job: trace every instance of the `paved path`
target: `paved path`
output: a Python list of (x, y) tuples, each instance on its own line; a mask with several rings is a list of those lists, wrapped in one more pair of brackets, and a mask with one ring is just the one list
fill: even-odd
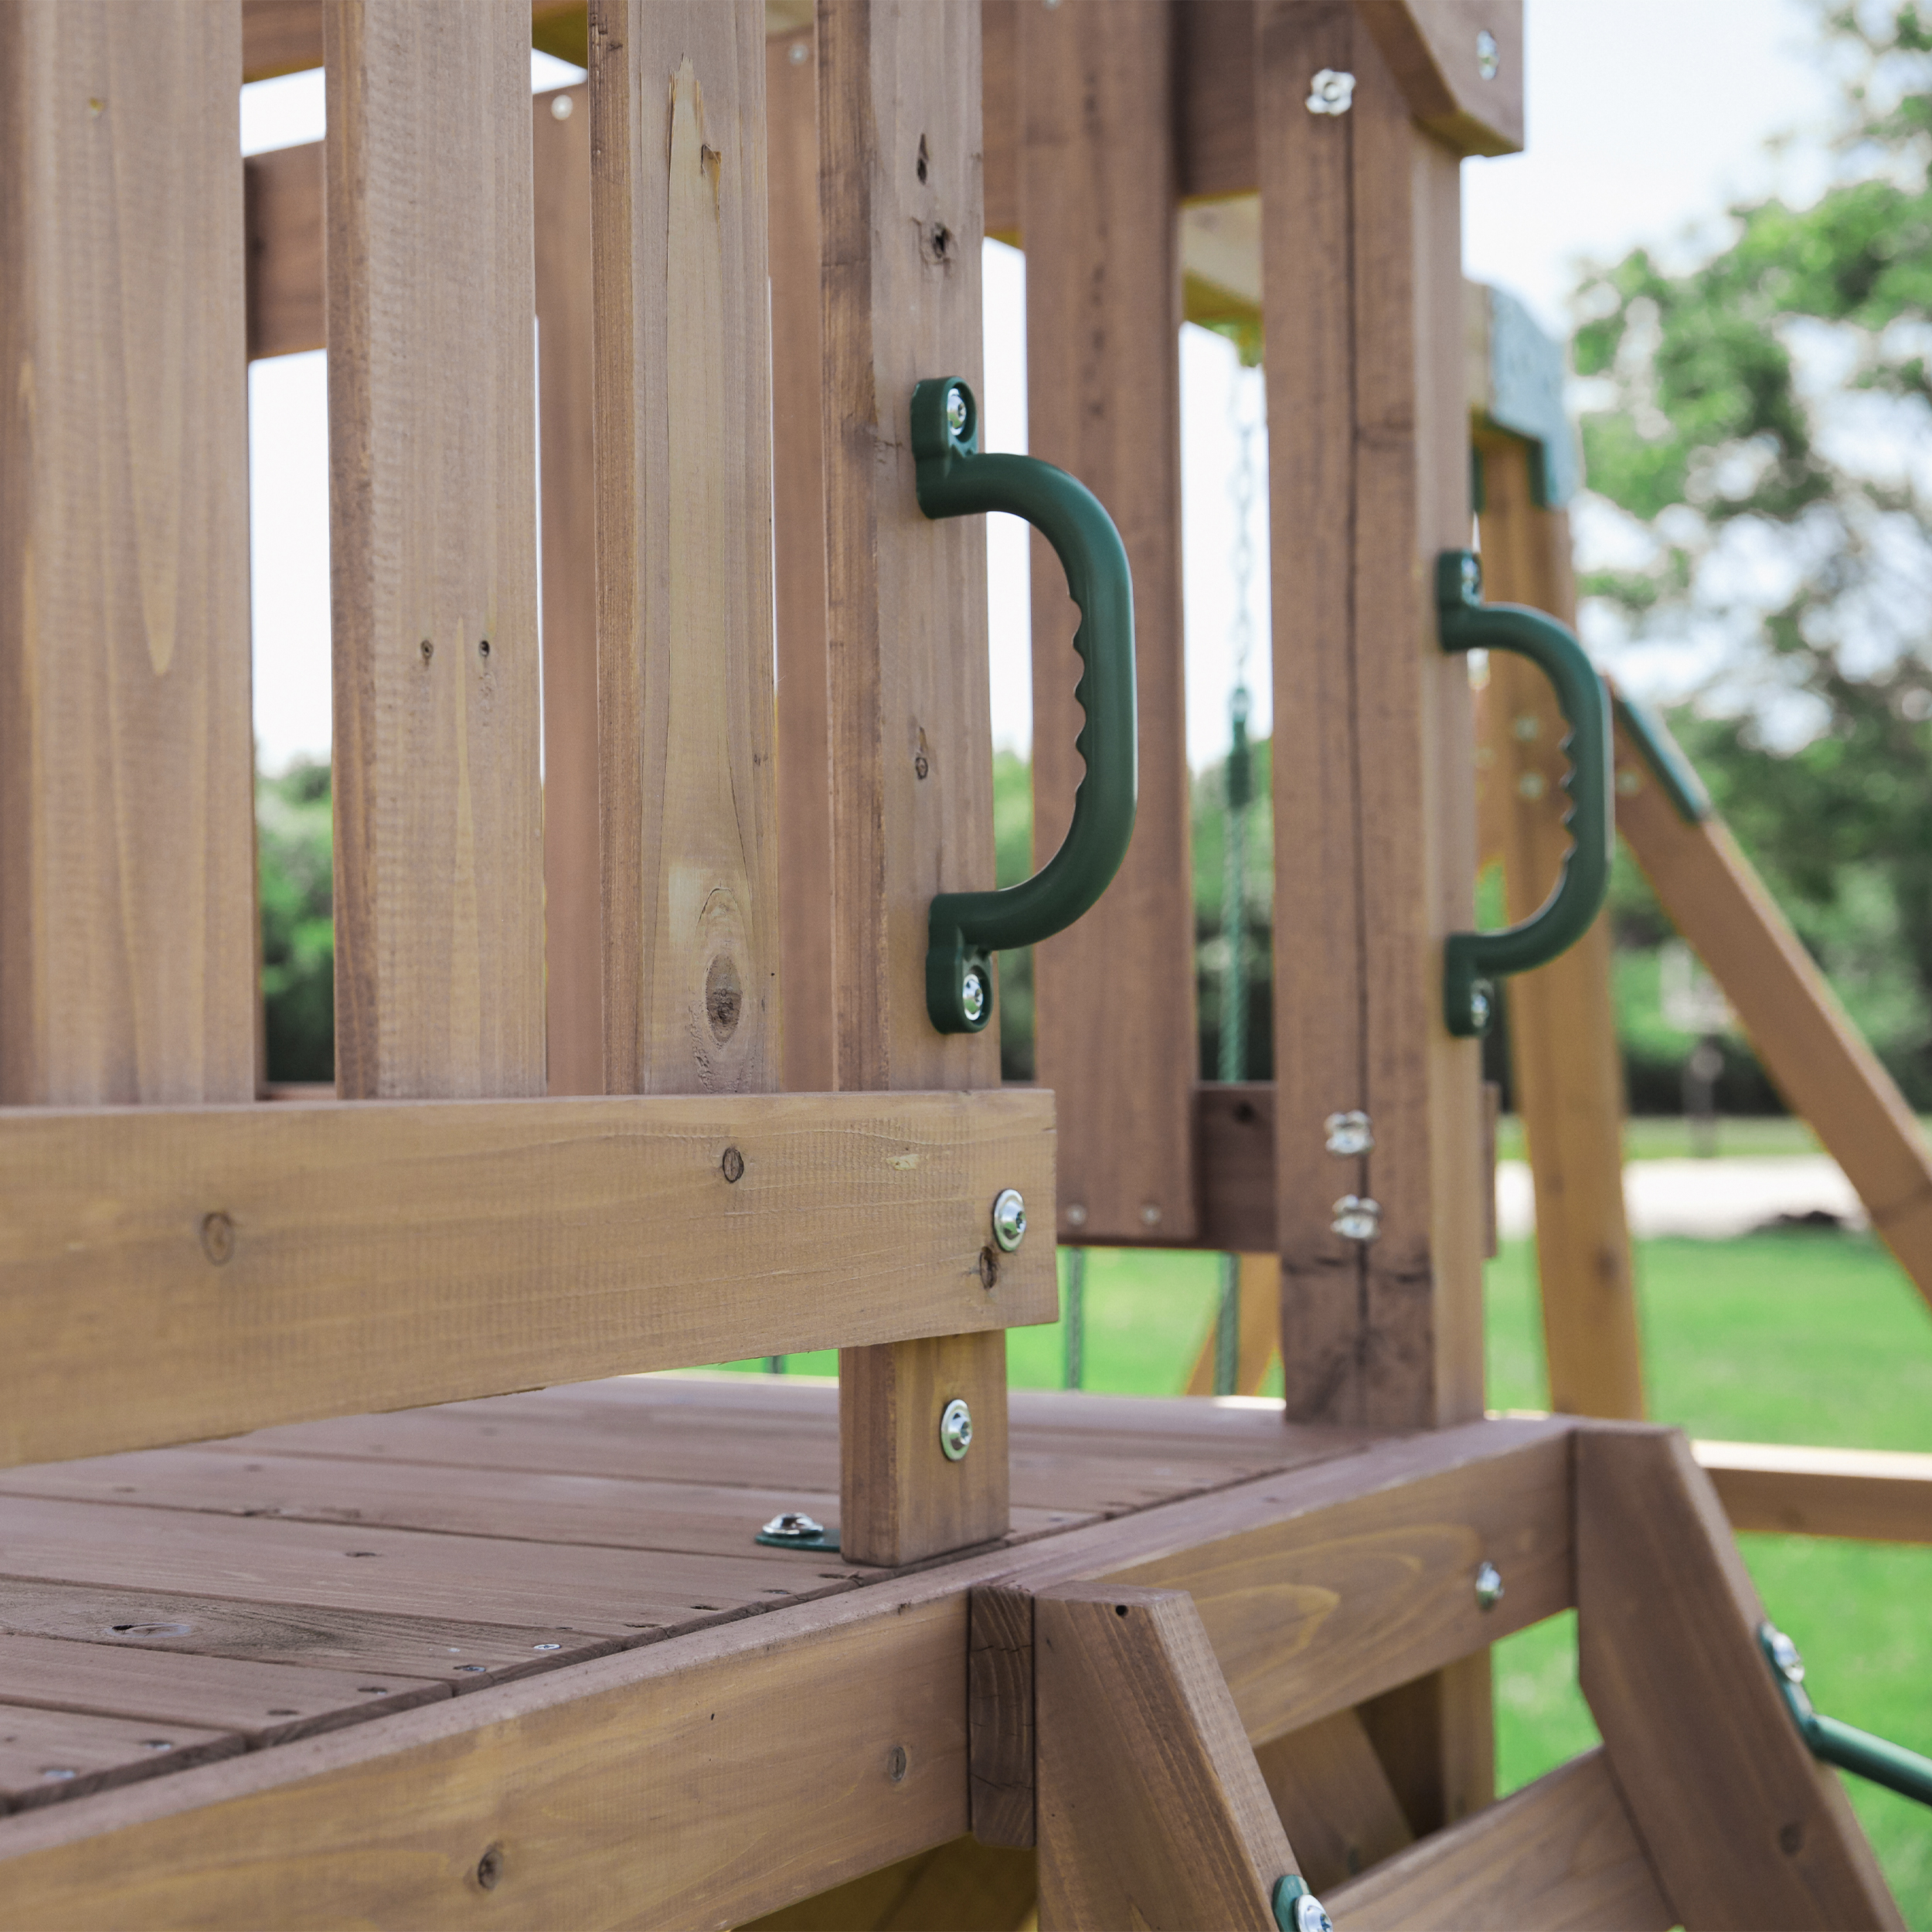
[[(1781, 1216), (1801, 1217), (1821, 1211), (1849, 1226), (1863, 1227), (1867, 1221), (1863, 1207), (1837, 1164), (1823, 1154), (1777, 1157), (1655, 1159), (1630, 1162), (1624, 1169), (1626, 1206), (1633, 1236), (1683, 1236), (1713, 1239), (1730, 1238), (1777, 1222)], [(1534, 1230), (1532, 1177), (1526, 1162), (1505, 1161), (1498, 1164), (1498, 1228), (1505, 1238), (1526, 1236)]]

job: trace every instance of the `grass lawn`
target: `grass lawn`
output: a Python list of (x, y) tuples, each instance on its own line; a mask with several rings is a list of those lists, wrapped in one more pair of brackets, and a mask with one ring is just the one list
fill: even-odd
[[(1932, 1314), (1869, 1236), (1808, 1231), (1761, 1234), (1723, 1243), (1675, 1240), (1639, 1243), (1637, 1267), (1651, 1413), (1700, 1437), (1932, 1451)], [(1800, 1642), (1821, 1709), (1932, 1753), (1932, 1549), (1753, 1535), (1740, 1541), (1770, 1614)], [(1093, 1250), (1087, 1268), (1084, 1383), (1090, 1389), (1170, 1393), (1181, 1387), (1211, 1321), (1220, 1277), (1218, 1257)], [(1597, 1739), (1577, 1682), (1574, 1616), (1565, 1616), (1506, 1640), (1495, 1649), (1499, 1788), (1517, 1789)], [(1547, 1404), (1532, 1244), (1509, 1242), (1487, 1274), (1489, 1393), (1493, 1407), (1540, 1408)], [(1845, 1783), (1913, 1932), (1932, 1932), (1932, 1811), (1851, 1777)], [(1058, 1325), (1009, 1332), (1009, 1366), (1015, 1386), (1060, 1386), (1065, 1337)], [(1808, 1151), (1808, 1135), (1786, 1122), (1725, 1122), (1723, 1146), (1734, 1154)], [(1689, 1151), (1637, 1122), (1635, 1157)], [(835, 1373), (835, 1356), (793, 1357), (796, 1370)]]

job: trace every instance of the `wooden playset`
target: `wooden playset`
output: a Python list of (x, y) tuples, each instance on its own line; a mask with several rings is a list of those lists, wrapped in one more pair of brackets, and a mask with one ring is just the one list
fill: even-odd
[[(0, 40), (0, 1917), (23, 1926), (1276, 1927), (1864, 1927), (1901, 1923), (1733, 1547), (1717, 1489), (1680, 1436), (1641, 1421), (1600, 927), (1517, 991), (1518, 1053), (1539, 1185), (1546, 1301), (1559, 1404), (1614, 1419), (1485, 1416), (1480, 1295), (1492, 1172), (1477, 1033), (1539, 917), (1587, 925), (1611, 832), (1607, 708), (1556, 625), (1485, 606), (1473, 565), (1466, 315), (1458, 162), (1520, 145), (1521, 24), (1508, 0), (3, 0)], [(1181, 662), (1179, 328), (1184, 315), (1244, 318), (1265, 343), (1273, 536), (1275, 1081), (1199, 1080)], [(277, 1094), (259, 1080), (244, 363), (329, 349), (337, 1092)], [(1005, 1330), (1056, 1318), (1056, 1239), (1236, 1251), (1278, 1292), (1286, 1406), (1007, 1392)], [(1767, 1059), (1850, 1169), (1922, 1287), (1932, 1168), (1794, 944), (1733, 972), (1732, 906), (1774, 917), (1719, 831), (1680, 818), (1621, 739), (1614, 812), (1755, 1031), (1825, 1027), (1836, 1060)], [(1034, 520), (1037, 880), (994, 896), (983, 508)], [(1488, 1647), (1572, 1607), (1600, 1747), (1494, 1802)], [(1551, 425), (1479, 396), (1489, 591), (1568, 614)], [(1913, 1468), (1778, 1469), (1745, 1453), (1720, 1492), (1742, 1520), (1923, 1537), (1930, 1486)], [(1026, 250), (1030, 460), (975, 451), (983, 234)], [(238, 81), (324, 65), (327, 139), (248, 162), (236, 151)], [(995, 951), (1036, 941), (1038, 1087), (1000, 1086)], [(838, 1382), (641, 1372), (837, 1346)], [(1478, 860), (1509, 839), (1513, 934), (1472, 936)], [(532, 39), (590, 77), (532, 100)], [(1481, 746), (1465, 645), (1495, 651)]]

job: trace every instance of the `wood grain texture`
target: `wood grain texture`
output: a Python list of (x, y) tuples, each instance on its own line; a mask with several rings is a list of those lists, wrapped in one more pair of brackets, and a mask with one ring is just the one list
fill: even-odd
[(327, 318), (325, 290), (322, 144), (317, 141), (247, 157), (244, 162), (247, 240), (247, 354), (251, 360), (326, 348)]
[(604, 1092), (602, 871), (599, 829), (595, 481), (592, 420), (591, 118), (587, 87), (537, 95), (532, 102), (539, 427), (544, 765), (543, 845), (547, 1090), (553, 1094)]
[(987, 1845), (967, 1836), (921, 1853), (752, 1921), (740, 1932), (957, 1932), (961, 1926), (985, 1929), (984, 1932), (1029, 1932), (1036, 1925), (1037, 1863), (1030, 1852)]
[(0, 1703), (0, 1811), (17, 1812), (236, 1755), (246, 1747), (241, 1736), (169, 1722), (99, 1716)]
[(1447, 1832), (1425, 1840), (1346, 1885), (1324, 1891), (1324, 1902), (1338, 1923), (1362, 1932), (1421, 1932), (1444, 1925), (1536, 1927), (1554, 1932), (1668, 1932), (1677, 1917), (1663, 1896), (1602, 1749), (1591, 1750)]
[[(1051, 1204), (1051, 1096), (614, 1097), (451, 1107), (298, 1104), (199, 1111), (14, 1111), (0, 1114), (0, 1192), (19, 1206), (0, 1227), (0, 1463), (44, 1461), (220, 1435), (277, 1421), (445, 1400), (595, 1375), (1055, 1318), (1058, 1298), (1051, 1247), (1022, 1247), (986, 1288), (981, 1261), (990, 1202), (1004, 1185)], [(975, 1404), (991, 1444), (999, 1440), (994, 1403)], [(726, 1149), (743, 1162), (736, 1184), (726, 1177)]]
[[(1524, 144), (1523, 20), (1521, 0), (1366, 0), (1361, 16), (1402, 89), (1410, 114), (1419, 124), (1458, 154), (1494, 155), (1519, 152)], [(1495, 66), (1486, 76), (1479, 63), (1478, 36), (1485, 32), (1492, 42)]]
[(0, 1101), (65, 1104), (243, 1100), (255, 1090), (256, 937), (249, 624), (242, 179), (233, 77), (240, 58), (237, 6), (172, 0), (141, 8), (28, 0), (0, 20), (0, 356), (9, 374), (0, 425)]
[[(1068, 930), (1034, 948), (1036, 1077), (1062, 1098), (1061, 1235), (1092, 1241), (1191, 1238), (1196, 1218), (1190, 1097), (1199, 1070), (1182, 614), (1179, 357), (1181, 284), (1175, 201), (1174, 12), (1160, 0), (1071, 2), (1019, 9), (1020, 208), (1026, 246), (1029, 451), (1077, 477), (1100, 498), (1119, 528), (1132, 570), (1139, 715), (1138, 802), (1133, 838), (1119, 872), (1097, 905)], [(1036, 535), (1032, 550), (1034, 865), (1045, 866), (1063, 839), (1085, 764), (1074, 747), (1084, 719), (1074, 695), (1081, 668), (1070, 645), (1080, 617), (1050, 547)]]
[(1709, 1478), (1733, 1529), (1932, 1544), (1932, 1455), (1700, 1440), (1692, 1444), (1697, 1462)]
[(781, 957), (784, 1006), (784, 1084), (792, 1091), (828, 1090), (837, 1085), (833, 1015), (828, 680), (815, 32), (809, 27), (767, 41), (767, 176), (770, 206), (774, 499)]
[[(830, 723), (835, 1070), (842, 1089), (995, 1086), (998, 1081), (998, 1016), (981, 1035), (941, 1035), (931, 1026), (923, 999), (928, 906), (937, 892), (994, 883), (984, 523), (976, 517), (929, 522), (917, 507), (908, 413), (917, 381), (951, 374), (981, 383), (981, 63), (978, 0), (821, 0), (816, 24)], [(842, 1357), (842, 1519), (848, 1556), (894, 1564), (1001, 1535), (1008, 1519), (1002, 1428), (1006, 1377), (1003, 1339), (905, 1344), (868, 1366), (849, 1349)], [(937, 1410), (919, 1411), (942, 1385), (988, 1420), (999, 1452), (949, 1466), (937, 1449)]]
[(764, 15), (759, 0), (721, 5), (600, 0), (591, 44), (599, 702), (604, 877), (605, 1083), (611, 1092), (767, 1091), (779, 1081), (771, 621), (770, 333), (766, 262)]
[(1298, 1867), (1313, 1891), (1324, 1896), (1345, 1880), (1400, 1851), (1414, 1836), (1359, 1716), (1344, 1709), (1304, 1729), (1270, 1740), (1257, 1752), (1257, 1760), (1278, 1815), (1295, 1849)]
[[(324, 0), (241, 0), (243, 28), (242, 79), (252, 82), (324, 64)], [(530, 43), (579, 66), (587, 64), (585, 0), (530, 0), (529, 26)]]
[(1830, 985), (1726, 827), (1716, 818), (1687, 825), (1678, 815), (1624, 732), (1616, 733), (1617, 828), (1645, 873), (1665, 910), (1723, 988), (1766, 1069), (1793, 1111), (1808, 1121), (1859, 1194), (1879, 1233), (1928, 1304), (1932, 1304), (1932, 1149), (1902, 1094), (1852, 1022)]
[(1042, 1590), (1035, 1604), (1040, 1923), (1043, 1932), (1080, 1927), (1243, 1927), (1267, 1932), (1276, 1923), (1270, 1900), (1277, 1880), (1298, 1868), (1198, 1614), (1185, 1592), (1076, 1583)]
[(1025, 1590), (988, 1584), (971, 1592), (969, 1617), (968, 1685), (970, 1801), (974, 1837), (983, 1844), (1021, 1849), (1036, 1843), (1034, 1609), (1032, 1597)]
[(541, 1094), (545, 1084), (535, 489), (532, 218), (527, 14), (522, 0), (345, 0), (325, 9), (328, 131), (326, 138), (334, 706), (336, 1085), (345, 1097)]
[[(1584, 937), (1553, 962), (1511, 980), (1507, 1007), (1512, 1077), (1536, 1188), (1537, 1259), (1552, 1406), (1566, 1412), (1637, 1419), (1645, 1412), (1641, 1348), (1623, 1182), (1624, 1080), (1611, 998), (1610, 918), (1606, 910)], [(1507, 917), (1512, 923), (1532, 917), (1553, 889), (1571, 838), (1563, 822), (1570, 798), (1560, 787), (1569, 765), (1561, 747), (1567, 730), (1547, 679), (1525, 660), (1501, 651), (1490, 656), (1485, 774), (1502, 834)], [(1485, 496), (1481, 519), (1485, 596), (1492, 601), (1528, 604), (1575, 627), (1576, 598), (1567, 514), (1538, 508), (1532, 495), (1528, 446), (1494, 434), (1480, 439)]]
[[(1244, 1253), (1238, 1256), (1238, 1344), (1236, 1386), (1231, 1393), (1257, 1394), (1278, 1354), (1280, 1335), (1279, 1258), (1272, 1253)], [(1212, 1323), (1196, 1355), (1184, 1393), (1190, 1396), (1213, 1394), (1217, 1332)]]
[(1713, 1927), (1900, 1926), (1903, 1924), (1835, 1774), (1811, 1758), (1774, 1685), (1755, 1634), (1765, 1614), (1710, 1485), (1677, 1432), (1602, 1425), (1579, 1430), (1576, 1444), (1580, 1678), (1621, 1788), (1676, 1920)]
[(1485, 1648), (1459, 1657), (1435, 1671), (1365, 1700), (1359, 1709), (1364, 1729), (1386, 1770), (1405, 1816), (1417, 1834), (1436, 1832), (1489, 1804), (1495, 1794), (1492, 1653)]

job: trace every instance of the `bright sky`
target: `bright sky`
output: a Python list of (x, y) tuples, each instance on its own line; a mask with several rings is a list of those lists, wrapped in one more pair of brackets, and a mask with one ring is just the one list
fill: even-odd
[[(1527, 152), (1464, 165), (1465, 264), (1471, 276), (1512, 288), (1553, 331), (1563, 330), (1578, 260), (1612, 260), (1640, 242), (1676, 253), (1719, 238), (1727, 202), (1776, 191), (1805, 198), (1821, 179), (1815, 136), (1831, 120), (1835, 99), (1803, 0), (1527, 0)], [(264, 767), (277, 770), (297, 755), (325, 756), (329, 740), (325, 379), (319, 354), (255, 364), (250, 372), (257, 730)], [(1236, 610), (1232, 567), (1238, 440), (1232, 413), (1257, 400), (1226, 344), (1190, 328), (1182, 340), (1184, 539), (1190, 757), (1198, 767), (1226, 747)], [(1024, 750), (1031, 739), (1026, 541), (1019, 527), (999, 518), (988, 543), (993, 713), (996, 740)], [(985, 423), (990, 445), (1017, 448), (1024, 440), (1023, 262), (1012, 250), (988, 245)], [(308, 73), (243, 88), (242, 125), (245, 152), (321, 138), (321, 77)], [(1248, 607), (1256, 642), (1250, 667), (1257, 733), (1267, 731), (1265, 434), (1253, 442), (1257, 472), (1250, 531), (1257, 564)], [(577, 70), (533, 55), (533, 87), (562, 85)], [(1776, 162), (1764, 144), (1789, 131), (1800, 138)]]

